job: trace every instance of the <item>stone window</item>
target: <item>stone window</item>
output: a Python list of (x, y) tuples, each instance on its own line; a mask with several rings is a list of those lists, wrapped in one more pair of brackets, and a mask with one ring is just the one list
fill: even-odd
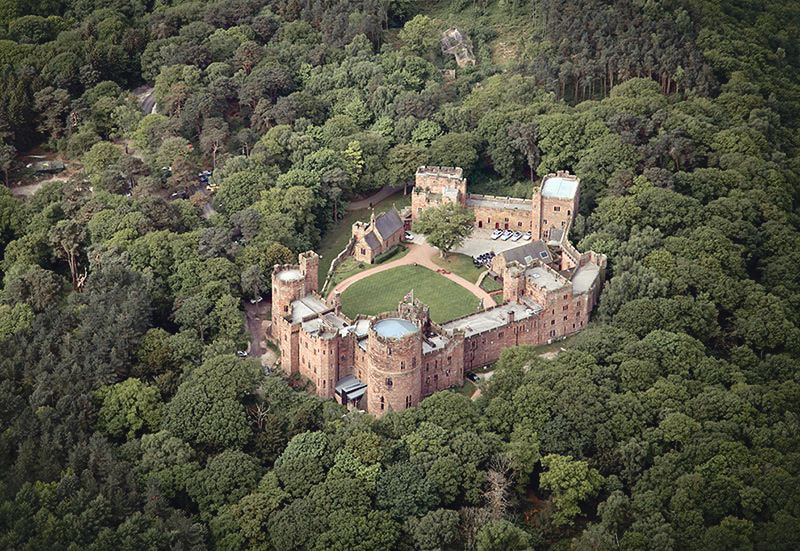
[(543, 225), (546, 225), (547, 224), (547, 220), (545, 219), (543, 220), (542, 221)]
[(425, 384), (428, 385), (430, 384), (430, 377), (426, 377)]
[(522, 225), (523, 225), (521, 221), (519, 222), (518, 223), (518, 227), (522, 227)]
[(380, 410), (383, 411), (384, 409), (385, 404), (384, 402), (384, 398), (382, 395), (380, 398)]
[(551, 330), (550, 332), (550, 336), (553, 337), (554, 337), (556, 332), (554, 331), (556, 330)]
[(412, 369), (415, 369), (416, 367), (416, 357), (413, 357), (412, 360)]
[(392, 352), (390, 347), (387, 347), (387, 355), (390, 356), (392, 355)]
[(412, 403), (410, 394), (409, 396), (406, 397), (405, 402), (405, 406), (406, 408), (410, 408)]
[(391, 378), (386, 378), (385, 383), (385, 385), (387, 389), (391, 389), (393, 386), (393, 382)]
[(405, 363), (406, 362), (402, 361), (400, 363), (400, 369), (403, 370), (405, 369)]
[(449, 370), (448, 368), (445, 372), (445, 376), (449, 377), (451, 372), (450, 368)]
[(365, 248), (361, 248), (361, 254), (364, 255), (366, 254), (366, 250)]
[(504, 332), (499, 332), (498, 335), (498, 339), (502, 339), (504, 336)]
[(451, 365), (452, 363), (452, 356), (448, 356), (447, 359), (448, 365)]
[(505, 219), (504, 217), (504, 222), (508, 222), (509, 220), (510, 219), (506, 217)]
[(569, 216), (571, 215), (571, 211), (569, 210), (567, 210), (567, 215)]
[(567, 311), (569, 306), (570, 305), (564, 305), (562, 308), (563, 311)]
[(326, 387), (326, 380), (323, 380), (323, 389), (327, 388)]
[(554, 206), (553, 209), (555, 212), (559, 212), (560, 210), (560, 206)]
[(563, 318), (564, 321), (567, 321), (568, 317), (568, 316), (565, 315)]
[(555, 324), (555, 320), (551, 320), (551, 325), (554, 325)]
[(288, 312), (288, 308), (289, 309), (288, 305), (284, 305), (284, 312)]

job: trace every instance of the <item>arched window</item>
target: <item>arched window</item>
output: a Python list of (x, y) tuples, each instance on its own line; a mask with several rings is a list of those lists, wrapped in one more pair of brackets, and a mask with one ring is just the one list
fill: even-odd
[(393, 385), (393, 382), (391, 378), (386, 378), (385, 383), (385, 385), (387, 389), (391, 389)]

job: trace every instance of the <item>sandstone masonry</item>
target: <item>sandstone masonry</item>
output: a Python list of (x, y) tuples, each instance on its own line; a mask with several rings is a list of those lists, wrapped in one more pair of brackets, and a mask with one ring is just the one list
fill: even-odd
[[(597, 301), (606, 268), (606, 256), (592, 252), (579, 253), (566, 238), (578, 205), (579, 179), (566, 173), (546, 175), (530, 201), (467, 194), (461, 168), (419, 167), (412, 199), (412, 217), (417, 218), (424, 208), (452, 201), (471, 207), (476, 211), (476, 226), (532, 232), (532, 241), (495, 257), (493, 269), (503, 280), (504, 304), (439, 325), (430, 320), (428, 307), (418, 301), (399, 303), (397, 311), (353, 320), (341, 314), (338, 294), (331, 295), (329, 303), (318, 295), (317, 269), (319, 257), (312, 251), (300, 254), (297, 265), (277, 265), (272, 272), (272, 337), (280, 345), (282, 367), (289, 374), (299, 374), (313, 383), (319, 396), (335, 399), (347, 407), (363, 409), (378, 416), (416, 406), (424, 397), (442, 389), (463, 385), (464, 373), (498, 360), (502, 348), (524, 344), (539, 345), (578, 332), (588, 323), (590, 312)], [(377, 222), (373, 221), (354, 230), (363, 238)]]

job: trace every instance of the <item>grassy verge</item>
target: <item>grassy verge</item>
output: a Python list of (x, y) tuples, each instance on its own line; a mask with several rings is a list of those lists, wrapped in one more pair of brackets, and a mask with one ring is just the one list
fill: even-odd
[(481, 268), (476, 268), (470, 256), (459, 253), (449, 253), (447, 257), (443, 259), (438, 256), (432, 258), (434, 262), (443, 269), (458, 275), (471, 283), (475, 283), (480, 275), (484, 270)]
[(465, 379), (463, 387), (454, 387), (453, 390), (471, 399), (471, 398), (474, 393), (478, 388), (474, 383)]
[[(370, 219), (371, 209), (361, 209), (355, 211), (351, 211), (323, 237), (317, 250), (321, 257), (319, 264), (319, 282), (324, 282), (333, 259), (345, 248), (351, 236), (352, 224), (358, 221), (366, 221)], [(394, 205), (398, 211), (404, 207), (410, 205), (411, 197), (410, 193), (404, 196), (401, 191), (381, 201), (374, 206), (375, 213), (379, 214), (388, 210)]]
[(486, 276), (481, 283), (481, 287), (488, 292), (494, 292), (492, 291), (502, 290), (503, 287), (501, 283), (496, 281), (493, 278)]
[(413, 287), (415, 297), (430, 307), (431, 320), (441, 323), (475, 312), (478, 305), (478, 299), (471, 293), (459, 285), (428, 269), (420, 266), (402, 266), (375, 274), (353, 284), (344, 291), (341, 298), (342, 310), (345, 315), (352, 318), (359, 314), (372, 315), (396, 310), (398, 304)]
[(403, 246), (393, 255), (382, 262), (371, 264), (357, 261), (352, 256), (347, 258), (337, 266), (337, 267), (326, 290), (326, 294), (337, 285), (348, 278), (359, 273), (377, 266), (403, 258), (408, 252), (408, 248)]

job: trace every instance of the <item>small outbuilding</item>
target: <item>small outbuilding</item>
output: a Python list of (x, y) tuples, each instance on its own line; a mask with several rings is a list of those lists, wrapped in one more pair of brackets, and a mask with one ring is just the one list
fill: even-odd
[(401, 242), (404, 231), (404, 223), (396, 209), (392, 207), (391, 209), (377, 216), (373, 213), (369, 222), (356, 222), (352, 227), (352, 234), (355, 241), (353, 255), (356, 260), (363, 262), (372, 263), (376, 257)]

